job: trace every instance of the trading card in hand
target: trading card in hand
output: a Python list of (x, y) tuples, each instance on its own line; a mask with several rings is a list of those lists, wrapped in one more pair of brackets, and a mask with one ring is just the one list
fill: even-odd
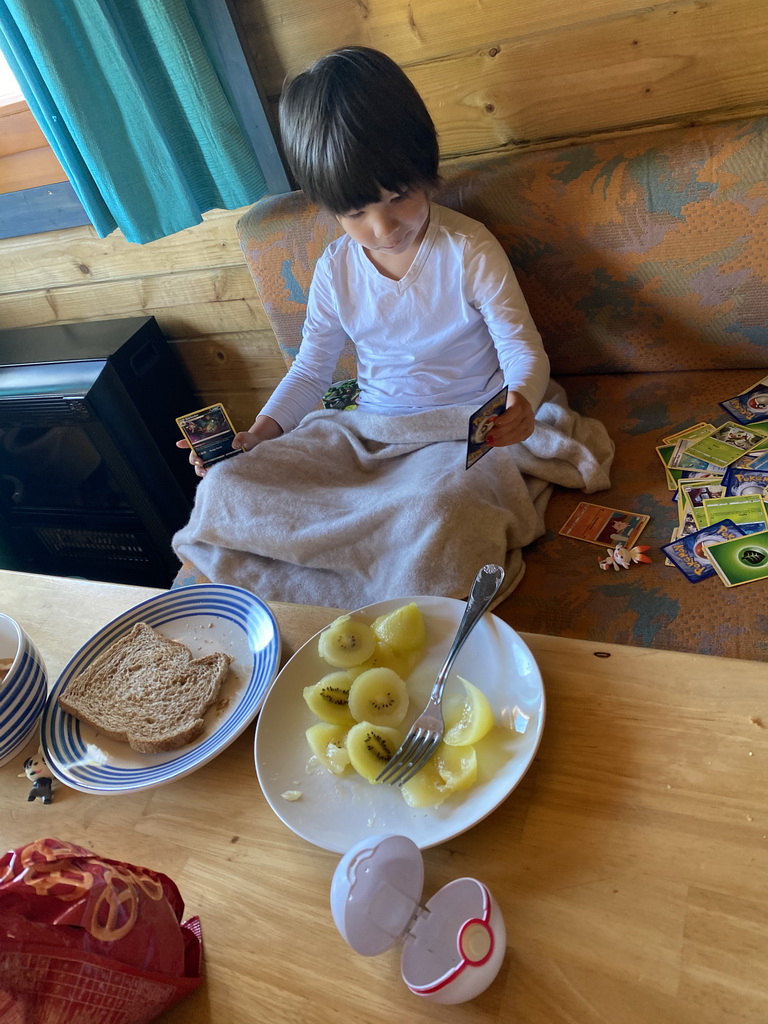
[(750, 424), (757, 421), (768, 421), (768, 377), (764, 377), (745, 392), (719, 403), (733, 418), (742, 424)]
[(717, 544), (734, 538), (743, 539), (744, 535), (741, 529), (731, 521), (725, 520), (717, 524), (680, 537), (668, 544), (663, 545), (661, 549), (671, 564), (681, 572), (691, 582), (697, 582), (715, 575), (715, 570), (708, 556), (710, 545)]
[(768, 578), (768, 530), (739, 539), (731, 539), (712, 545), (708, 550), (708, 557), (715, 570), (726, 586), (730, 587)]
[(492, 448), (487, 439), (492, 430), (495, 419), (505, 411), (508, 388), (505, 386), (494, 396), (470, 416), (468, 430), (468, 442), (466, 464), (466, 469), (468, 469)]
[(729, 465), (756, 446), (764, 439), (760, 432), (748, 430), (744, 425), (730, 421), (719, 426), (712, 434), (698, 439), (686, 448), (685, 454), (688, 458), (692, 457), (704, 459), (712, 464), (724, 467)]
[(649, 515), (622, 511), (581, 501), (560, 531), (561, 535), (603, 546), (615, 546), (619, 544), (631, 548), (650, 519)]
[(231, 447), (236, 431), (223, 405), (215, 404), (177, 418), (176, 422), (192, 448), (207, 467), (221, 460), (241, 453), (242, 449)]

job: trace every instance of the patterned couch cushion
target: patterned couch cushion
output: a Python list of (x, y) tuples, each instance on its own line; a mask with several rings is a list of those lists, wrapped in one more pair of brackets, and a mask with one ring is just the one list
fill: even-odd
[[(330, 242), (342, 233), (336, 219), (306, 199), (301, 191), (265, 198), (248, 210), (238, 222), (237, 229), (243, 253), (287, 365), (291, 364), (298, 352), (306, 311), (307, 297), (316, 261)], [(334, 375), (335, 381), (356, 377), (354, 350), (350, 342)]]
[[(438, 200), (486, 223), (506, 247), (557, 373), (597, 373), (752, 367), (768, 362), (768, 117), (637, 135), (621, 139), (446, 165)], [(242, 248), (287, 362), (294, 358), (300, 343), (307, 293), (316, 259), (340, 230), (334, 219), (307, 202), (300, 192), (261, 200), (242, 217), (238, 226)], [(354, 357), (348, 348), (335, 379), (354, 376)]]
[[(672, 492), (667, 489), (663, 466), (655, 449), (664, 436), (699, 422), (721, 422), (726, 418), (718, 402), (749, 387), (767, 371), (759, 369), (681, 373), (645, 373), (560, 377), (574, 409), (602, 420), (617, 445), (609, 490), (587, 497), (577, 492), (556, 489), (545, 514), (547, 533), (522, 552), (527, 572), (515, 591), (496, 612), (517, 630), (592, 640), (759, 660), (768, 660), (768, 612), (765, 605), (766, 583), (759, 582), (729, 589), (716, 577), (690, 584), (679, 570), (666, 564), (660, 546), (667, 543), (678, 519)], [(651, 518), (637, 543), (649, 545), (652, 564), (633, 565), (627, 570), (600, 570), (597, 559), (606, 556), (606, 548), (560, 536), (559, 531), (579, 502), (584, 500), (621, 510), (649, 514)]]

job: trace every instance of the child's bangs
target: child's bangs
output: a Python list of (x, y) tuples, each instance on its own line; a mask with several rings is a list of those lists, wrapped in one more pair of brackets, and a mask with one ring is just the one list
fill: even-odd
[(432, 177), (406, 157), (397, 160), (398, 154), (379, 153), (372, 159), (369, 151), (356, 160), (345, 159), (327, 168), (324, 174), (316, 175), (311, 187), (316, 191), (315, 199), (333, 213), (343, 215), (380, 201), (382, 192), (402, 193), (411, 188), (428, 187), (434, 184)]
[(362, 165), (352, 169), (347, 164), (339, 173), (335, 167), (329, 167), (324, 174), (318, 174), (313, 185), (317, 189), (316, 200), (334, 214), (342, 215), (362, 208), (371, 203), (379, 201), (382, 187), (369, 167)]

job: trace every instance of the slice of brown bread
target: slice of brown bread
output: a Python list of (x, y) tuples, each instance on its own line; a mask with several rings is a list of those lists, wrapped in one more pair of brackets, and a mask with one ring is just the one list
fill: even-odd
[(130, 631), (107, 648), (81, 673), (72, 680), (58, 698), (58, 705), (66, 712), (91, 725), (110, 738), (127, 742), (132, 749), (141, 752), (161, 752), (178, 749), (203, 732), (205, 711), (216, 701), (232, 660), (228, 654), (215, 653), (196, 659), (184, 644), (168, 639), (144, 622), (137, 622)]

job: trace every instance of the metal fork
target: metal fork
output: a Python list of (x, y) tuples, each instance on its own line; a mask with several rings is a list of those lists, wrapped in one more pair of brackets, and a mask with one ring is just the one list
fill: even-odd
[(481, 568), (472, 585), (465, 609), (453, 642), (443, 665), (439, 672), (425, 708), (413, 724), (402, 744), (374, 781), (401, 785), (418, 773), (436, 750), (443, 737), (445, 729), (441, 705), (446, 680), (457, 655), (471, 632), (486, 610), (497, 593), (504, 578), (504, 570), (500, 565), (488, 564)]

